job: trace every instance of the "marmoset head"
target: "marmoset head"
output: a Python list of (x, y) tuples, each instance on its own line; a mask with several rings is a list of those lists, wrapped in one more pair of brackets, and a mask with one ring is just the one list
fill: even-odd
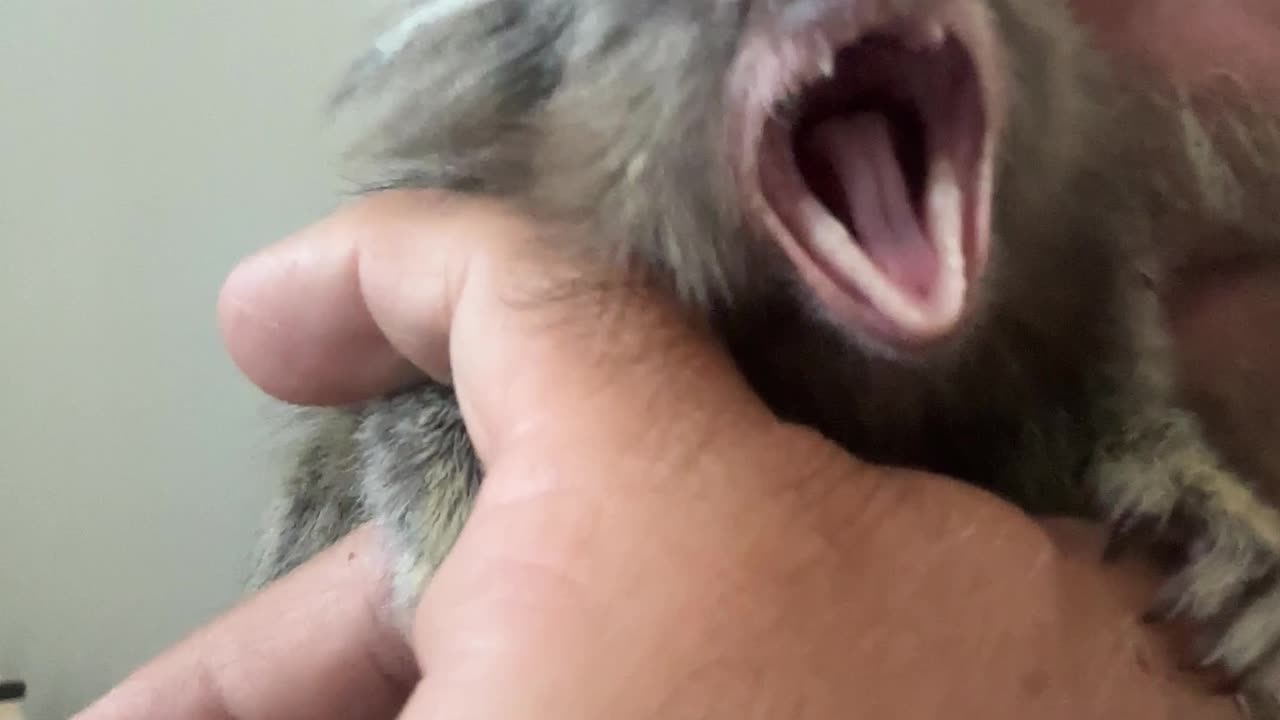
[[(823, 318), (866, 346), (911, 354), (962, 331), (974, 312), (988, 266), (999, 252), (1000, 209), (993, 207), (997, 184), (1026, 188), (1015, 201), (1033, 212), (1066, 185), (1072, 142), (1042, 142), (1075, 122), (1082, 103), (1057, 88), (1070, 80), (1054, 68), (1054, 49), (1072, 42), (1050, 34), (1070, 23), (1048, 23), (1040, 30), (1007, 7), (1024, 0), (419, 0), (357, 67), (342, 96), (376, 98), (383, 102), (361, 153), (375, 165), (375, 185), (426, 185), (492, 193), (522, 203), (524, 209), (581, 227), (579, 245), (648, 267), (693, 303), (732, 303), (779, 278), (792, 283)], [(1011, 144), (1020, 156), (1016, 166), (1000, 159)], [(1022, 47), (1005, 41), (1012, 22)]]

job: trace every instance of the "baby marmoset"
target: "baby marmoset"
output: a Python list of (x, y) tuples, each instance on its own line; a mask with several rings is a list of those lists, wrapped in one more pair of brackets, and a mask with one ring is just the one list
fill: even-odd
[[(371, 129), (356, 153), (371, 171), (368, 187), (438, 187), (499, 196), (536, 215), (579, 229), (547, 240), (651, 274), (711, 322), (756, 390), (782, 418), (815, 427), (865, 459), (934, 470), (987, 487), (1033, 511), (1094, 511), (1129, 539), (1173, 543), (1185, 551), (1158, 604), (1163, 617), (1190, 616), (1211, 633), (1211, 658), (1254, 691), (1280, 688), (1280, 517), (1217, 457), (1191, 413), (1179, 406), (1174, 365), (1154, 292), (1202, 238), (1219, 238), (1236, 253), (1270, 248), (1280, 232), (1279, 149), (1270, 118), (1246, 105), (1199, 114), (1177, 90), (1100, 52), (1061, 0), (417, 0), (356, 68), (341, 97), (370, 107)], [(400, 562), (396, 577), (402, 602), (414, 599), (461, 529), (482, 474), (450, 390), (430, 384), (361, 407), (319, 413), (268, 534), (258, 583), (276, 578), (368, 518), (382, 524)]]

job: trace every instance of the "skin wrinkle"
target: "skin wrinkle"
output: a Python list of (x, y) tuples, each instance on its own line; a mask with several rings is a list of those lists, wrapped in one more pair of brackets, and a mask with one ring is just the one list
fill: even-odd
[[(385, 580), (377, 586), (379, 591), (364, 595), (364, 620), (370, 636), (378, 641), (365, 644), (364, 654), (378, 681), (382, 683), (385, 697), (404, 700), (415, 683), (415, 658), (402, 641), (400, 635), (392, 629), (396, 626), (387, 605), (391, 595), (386, 581), (386, 562), (381, 553), (377, 553), (378, 561), (373, 561), (379, 569), (378, 576)], [(348, 564), (371, 561), (361, 550), (356, 549), (349, 552), (347, 559)], [(367, 526), (358, 531), (372, 536), (376, 531), (371, 527)], [(372, 546), (375, 553), (382, 545), (373, 542)]]
[[(739, 626), (756, 627), (751, 635), (763, 643), (770, 643), (772, 625), (760, 616), (768, 611), (759, 604), (751, 601), (758, 597), (751, 588), (741, 588), (737, 578), (740, 573), (729, 561), (714, 567), (722, 579), (721, 590), (701, 598), (701, 593), (687, 598), (681, 605), (683, 609), (679, 617), (691, 616), (704, 627), (697, 633), (681, 633), (677, 636), (664, 639), (659, 636), (651, 636), (643, 640), (654, 647), (644, 656), (657, 657), (675, 648), (683, 658), (690, 655), (678, 646), (694, 643), (699, 646), (698, 657), (704, 658), (691, 665), (673, 684), (664, 683), (659, 690), (663, 696), (653, 699), (654, 717), (709, 717), (714, 715), (716, 708), (707, 706), (717, 701), (723, 703), (726, 696), (759, 694), (762, 685), (751, 680), (768, 674), (754, 661), (746, 661), (729, 646), (717, 641), (724, 619), (720, 602), (723, 597), (739, 609), (733, 614)], [(707, 699), (696, 703), (701, 709), (691, 710), (690, 698), (700, 694)], [(779, 608), (782, 612), (769, 614), (779, 618), (785, 616), (785, 608)], [(716, 617), (708, 627), (704, 617)], [(746, 706), (755, 708), (763, 704), (757, 701)], [(703, 647), (714, 648), (708, 654)], [(677, 714), (668, 708), (680, 708)], [(744, 601), (748, 601), (747, 607), (742, 607)], [(712, 583), (702, 583), (704, 588)]]
[[(853, 546), (872, 558), (893, 556), (875, 551), (880, 541), (895, 546), (894, 533), (901, 533), (902, 529), (883, 527), (902, 514), (897, 507), (910, 508), (915, 494), (914, 482), (893, 481), (867, 484), (861, 489), (850, 483), (833, 482), (829, 473), (813, 486), (824, 490), (824, 495), (870, 492), (868, 496), (855, 502), (847, 502), (847, 497), (832, 502), (816, 496), (800, 499), (800, 516), (820, 515), (825, 507), (858, 508), (858, 516), (818, 517), (812, 524), (798, 519), (798, 526), (814, 528), (812, 535), (820, 544), (813, 557), (793, 557), (785, 573), (778, 577), (778, 586), (785, 588), (806, 577), (823, 576), (834, 577), (834, 573), (813, 570), (827, 560)], [(912, 560), (909, 564), (900, 565), (895, 577), (900, 595), (909, 598), (916, 594), (916, 587), (927, 587), (938, 565), (954, 559), (955, 546), (973, 537), (972, 523), (963, 523), (956, 527), (957, 516), (944, 518), (942, 524), (945, 535), (941, 542), (932, 542), (927, 535), (914, 536), (906, 549), (895, 547), (894, 551)], [(842, 598), (835, 593), (826, 604), (828, 614), (837, 615), (846, 611), (857, 614), (865, 598)], [(1006, 528), (994, 538), (988, 538), (988, 544), (1005, 545), (1003, 537), (1022, 533), (1029, 527), (1040, 532), (1028, 519), (1026, 524)], [(998, 659), (1001, 655), (1001, 638), (994, 634), (983, 642), (987, 656), (978, 660)], [(882, 627), (889, 633), (901, 626), (882, 618), (882, 622), (874, 624), (863, 635), (864, 642), (877, 643), (875, 628)], [(775, 629), (786, 629), (792, 620), (784, 611), (775, 618)], [(1049, 549), (1039, 555), (1031, 570), (1044, 566)], [(890, 635), (882, 640), (892, 645), (901, 639)], [(926, 518), (919, 526), (932, 528), (936, 525)], [(869, 538), (874, 542), (870, 547), (864, 540)], [(859, 539), (849, 539), (855, 532)], [(928, 485), (931, 479), (922, 479)], [(984, 553), (997, 556), (1002, 553)]]
[[(496, 527), (513, 536), (528, 533), (531, 525), (536, 528), (531, 534), (539, 539), (538, 543), (504, 543), (499, 554), (489, 554), (490, 573), (505, 579), (492, 589), (504, 593), (513, 592), (533, 578), (541, 585), (548, 580), (559, 589), (567, 589), (565, 597), (574, 598), (583, 609), (589, 609), (592, 584), (587, 579), (567, 572), (575, 564), (563, 562), (563, 557), (572, 557), (575, 548), (595, 546), (592, 538), (602, 526), (600, 519), (605, 513), (604, 499), (584, 492), (585, 488), (567, 486), (558, 481), (563, 475), (533, 491), (528, 491), (529, 484), (524, 483), (530, 464), (521, 460), (519, 454), (511, 454), (495, 465), (481, 493), (485, 493), (486, 513), (478, 517), (477, 528), (465, 528), (459, 540), (460, 546), (473, 535), (481, 535), (489, 528)], [(518, 473), (523, 480), (518, 483), (501, 482), (508, 473)], [(509, 487), (526, 488), (522, 493), (510, 493)], [(538, 512), (525, 512), (524, 507), (536, 507)], [(496, 497), (490, 489), (501, 489), (502, 494)], [(508, 576), (525, 578), (519, 582), (511, 581)], [(565, 508), (573, 511), (568, 516), (564, 512)], [(545, 462), (533, 467), (545, 467)]]
[[(355, 268), (359, 294), (369, 309), (370, 317), (390, 345), (410, 354), (412, 360), (432, 377), (444, 383), (449, 377), (449, 363), (438, 356), (447, 350), (423, 345), (416, 328), (401, 328), (388, 324), (383, 318), (396, 316), (379, 305), (381, 298), (387, 297), (433, 299), (447, 302), (455, 297), (461, 300), (466, 291), (466, 283), (469, 276), (467, 265), (472, 255), (464, 254), (462, 258), (451, 257), (443, 265), (449, 269), (442, 276), (451, 293), (443, 296), (429, 288), (425, 292), (403, 291), (407, 288), (423, 288), (421, 278), (415, 276), (412, 265), (402, 264), (389, 268), (376, 260), (388, 256), (387, 252), (380, 252), (376, 244), (357, 245)], [(453, 317), (454, 307), (444, 307), (445, 316), (440, 315), (441, 310), (431, 308), (425, 317)], [(386, 288), (400, 288), (401, 292), (388, 292)], [(377, 292), (370, 292), (370, 286), (378, 288)], [(462, 290), (454, 290), (460, 285)]]
[[(757, 546), (760, 544), (747, 541), (740, 546), (735, 544), (734, 549), (735, 557), (724, 561), (725, 564), (721, 566), (731, 573), (731, 577), (735, 576), (742, 572), (741, 568), (749, 568), (758, 566), (759, 563), (755, 563), (751, 561), (749, 556), (744, 559), (736, 556)], [(710, 600), (709, 606), (713, 612), (720, 606), (716, 599), (721, 597), (721, 593), (735, 594), (730, 586), (729, 588), (724, 588), (719, 592), (714, 594)], [(670, 555), (684, 557), (688, 557), (678, 548), (668, 548), (664, 547), (659, 553), (664, 556)], [(723, 549), (707, 548), (703, 547), (700, 554), (705, 557), (708, 553), (712, 558), (719, 558)], [(696, 605), (684, 611), (696, 616), (700, 616), (703, 614), (697, 610), (703, 606), (703, 601), (697, 601)], [(747, 532), (763, 523), (746, 522), (741, 524), (744, 526), (744, 532)], [(657, 636), (651, 639), (656, 643), (663, 643), (663, 637)], [(641, 554), (656, 552), (652, 548), (640, 550)], [(771, 511), (769, 517), (774, 519), (774, 525), (776, 526), (777, 515)], [(671, 522), (678, 525), (681, 523), (678, 518)], [(751, 586), (747, 586), (743, 591), (749, 591)], [(494, 518), (489, 518), (488, 522), (495, 522)], [(707, 566), (699, 565), (705, 569), (709, 569)], [(690, 548), (696, 552), (697, 548)], [(627, 503), (633, 505), (634, 502)], [(734, 568), (739, 568), (735, 572)], [(765, 593), (766, 598), (769, 593)], [(642, 498), (641, 503), (645, 502)], [(718, 486), (719, 482), (714, 484)], [(754, 505), (750, 507), (758, 507)]]
[(215, 708), (218, 715), (209, 718), (209, 720), (243, 720), (251, 716), (234, 711), (235, 704), (232, 695), (228, 693), (222, 677), (214, 668), (207, 657), (202, 656), (196, 660), (196, 670), (194, 677), (197, 696), (203, 695), (208, 697), (210, 707)]
[[(1151, 636), (1142, 625), (1124, 624), (1116, 627), (1121, 632), (1115, 636), (1116, 651), (1102, 654), (1103, 666), (1099, 668), (1096, 663), (1085, 667), (1098, 672), (1092, 674), (1093, 682), (1103, 688), (1123, 689), (1119, 681), (1135, 663), (1149, 675), (1171, 685), (1171, 689), (1194, 687), (1213, 694), (1212, 678), (1199, 673), (1191, 673), (1168, 662), (1156, 661), (1154, 657), (1167, 657), (1188, 640), (1186, 626), (1175, 622), (1164, 634)], [(1089, 572), (1093, 566), (1089, 564), (1101, 554), (1102, 538), (1090, 534), (1088, 525), (1076, 520), (1050, 520), (1046, 525), (1060, 530), (1053, 536), (1059, 541), (1067, 537), (1088, 540), (1082, 545), (1088, 552), (1061, 557), (1055, 566), (1062, 578), (1054, 583), (1068, 588), (1077, 572)], [(1147, 597), (1139, 585), (1115, 583), (1103, 587), (1112, 591), (1098, 599), (1107, 605), (1129, 608), (1135, 607)], [(1127, 558), (1110, 567), (1110, 572), (1119, 577), (1125, 573), (1150, 581), (1155, 575), (1153, 568), (1135, 558)], [(1107, 698), (1115, 696), (1110, 692), (1093, 694), (1094, 712), (1105, 714)], [(1067, 606), (1054, 608), (1059, 615), (1077, 612), (1079, 608)], [(1169, 711), (1176, 709), (1171, 692), (1164, 697), (1169, 704)], [(1062, 598), (1069, 593), (1054, 593), (1053, 598)]]
[[(1085, 667), (1085, 671), (1090, 680), (1089, 684), (1099, 689), (1094, 695), (1087, 717), (1097, 717), (1106, 716), (1109, 704), (1107, 699), (1115, 696), (1111, 690), (1115, 687), (1115, 678), (1128, 677), (1128, 672), (1132, 657), (1126, 653), (1113, 652), (1105, 654), (1103, 663)], [(1062, 612), (1069, 612), (1071, 608), (1061, 608)]]
[[(654, 363), (654, 370), (647, 372), (642, 368), (629, 368), (624, 381), (633, 382), (637, 377), (647, 378), (658, 388), (674, 381), (695, 384), (702, 382), (699, 378), (706, 370), (718, 369), (701, 362), (675, 364), (683, 370), (682, 377), (672, 377), (669, 370), (675, 360), (687, 359), (690, 355), (681, 349), (689, 345), (684, 327), (677, 331), (655, 322), (644, 312), (637, 313), (636, 299), (625, 293), (621, 299), (615, 291), (609, 300), (597, 304), (598, 322), (611, 323), (617, 330), (601, 333), (591, 329), (581, 312), (583, 284), (569, 281), (552, 280), (544, 287), (528, 293), (505, 285), (498, 285), (506, 301), (517, 307), (527, 303), (537, 303), (536, 322), (547, 326), (533, 328), (550, 336), (579, 335), (576, 331), (566, 330), (563, 323), (583, 323), (582, 342), (574, 344), (579, 353), (587, 357), (599, 355), (602, 366), (617, 367), (627, 363)], [(583, 389), (580, 394), (599, 402), (601, 397), (615, 394), (611, 384), (622, 379), (617, 374), (601, 374), (595, 385)], [(691, 453), (700, 451), (701, 445), (695, 441), (684, 441)], [(664, 349), (660, 354), (650, 351), (656, 336)], [(541, 355), (535, 353), (526, 358), (526, 362), (540, 362)], [(699, 420), (702, 427), (725, 424)], [(636, 349), (635, 358), (620, 360), (631, 352), (631, 347)], [(650, 395), (656, 400), (664, 395), (656, 391)], [(565, 307), (566, 313), (561, 317), (558, 307)], [(522, 297), (514, 299), (510, 295), (518, 292)], [(478, 275), (485, 276), (491, 271), (483, 270)], [(529, 423), (528, 429), (536, 428), (536, 424)], [(540, 407), (534, 401), (527, 406)], [(711, 365), (720, 365), (717, 359)], [(465, 295), (469, 288), (460, 291)], [(688, 430), (688, 421), (683, 429)]]
[[(421, 377), (421, 371), (407, 363), (387, 342), (362, 303), (349, 303), (345, 294), (318, 305), (314, 302), (285, 315), (261, 311), (262, 299), (282, 296), (315, 296), (320, 284), (334, 282), (337, 273), (343, 286), (356, 287), (355, 263), (349, 262), (361, 245), (352, 241), (316, 243), (310, 241), (316, 234), (314, 229), (256, 254), (250, 262), (240, 264), (229, 276), (218, 297), (218, 323), (225, 336), (231, 329), (239, 330), (239, 342), (229, 344), (232, 358), (250, 377), (265, 378), (263, 389), (280, 399), (306, 404), (347, 403), (361, 398), (377, 384), (396, 377), (400, 386)], [(353, 365), (342, 363), (341, 357), (307, 350), (319, 339), (325, 345), (346, 347), (345, 356), (360, 354), (363, 362)], [(256, 354), (251, 351), (256, 346), (277, 346), (274, 354)], [(280, 367), (282, 372), (263, 372), (270, 367)], [(281, 335), (290, 338), (280, 343)]]
[[(688, 478), (703, 477), (703, 469), (721, 455), (717, 452), (718, 448), (733, 447), (736, 441), (750, 426), (748, 419), (723, 410), (708, 410), (706, 414), (686, 418), (681, 431), (676, 431), (674, 424), (661, 428), (656, 425), (644, 431), (636, 445), (646, 449), (651, 442), (653, 447), (665, 448), (665, 452), (659, 454), (635, 452), (632, 456), (636, 462), (643, 462), (642, 457), (660, 457), (654, 466), (654, 474), (670, 483), (679, 483)], [(662, 442), (663, 436), (674, 434), (679, 438), (678, 443)], [(654, 492), (661, 492), (662, 481), (654, 487)], [(659, 403), (655, 395), (652, 403)]]
[[(415, 645), (422, 654), (422, 665), (431, 667), (437, 655), (466, 657), (470, 659), (495, 657), (498, 672), (515, 672), (535, 660), (527, 655), (532, 649), (544, 648), (561, 663), (576, 663), (577, 657), (560, 654), (558, 647), (582, 647), (578, 633), (605, 629), (602, 619), (610, 609), (599, 604), (599, 586), (567, 572), (563, 563), (547, 562), (544, 558), (520, 555), (528, 547), (517, 542), (504, 544), (500, 552), (480, 550), (486, 557), (470, 565), (449, 589), (450, 597), (466, 598), (464, 602), (450, 602), (446, 599), (432, 597), (440, 592), (435, 586), (428, 587), (414, 631)], [(451, 665), (444, 669), (436, 684), (463, 683), (471, 667)], [(538, 697), (525, 696), (521, 710), (538, 715)], [(485, 608), (486, 622), (477, 624), (466, 617), (478, 607)], [(516, 527), (504, 531), (523, 535), (528, 518), (516, 518)], [(458, 622), (472, 629), (464, 637), (453, 631)], [(486, 522), (502, 526), (502, 518), (487, 516)], [(432, 705), (429, 697), (418, 700), (423, 706)], [(559, 525), (551, 517), (545, 525), (555, 528)], [(464, 548), (468, 536), (464, 533), (459, 545)], [(430, 714), (421, 712), (411, 717), (426, 717)], [(434, 612), (423, 612), (434, 605)], [(515, 628), (515, 633), (503, 632)]]
[[(357, 674), (366, 680), (361, 691), (365, 699), (359, 705), (369, 709), (396, 707), (402, 702), (413, 682), (413, 662), (396, 635), (385, 611), (390, 596), (385, 582), (378, 582), (357, 598), (350, 597), (348, 583), (344, 581), (331, 584), (313, 597), (312, 604), (298, 608), (286, 608), (278, 620), (283, 623), (306, 627), (308, 617), (315, 613), (315, 607), (322, 607), (321, 615), (325, 617), (350, 617), (360, 631), (346, 630), (344, 643), (356, 642), (354, 657), (365, 659), (364, 670)], [(345, 557), (339, 567), (344, 575), (353, 571), (364, 577), (381, 579), (386, 577), (386, 567), (378, 548), (373, 528), (367, 526), (358, 531), (357, 542), (333, 550), (333, 557)], [(241, 658), (244, 651), (224, 642), (226, 664), (244, 670)], [(260, 717), (264, 712), (249, 712), (253, 704), (245, 705), (250, 695), (243, 700), (241, 714), (246, 718)], [(252, 687), (252, 678), (246, 676), (239, 684), (245, 687)], [(235, 638), (223, 637), (223, 641), (238, 642)], [(354, 598), (359, 603), (353, 607), (349, 604)]]
[[(605, 333), (610, 339), (607, 345), (579, 347), (580, 354), (593, 358), (598, 352), (601, 364), (611, 367), (627, 367), (627, 374), (602, 373), (593, 385), (581, 393), (592, 406), (609, 405), (611, 397), (643, 395), (646, 405), (633, 417), (654, 417), (656, 405), (673, 396), (672, 386), (687, 386), (693, 391), (705, 384), (704, 377), (716, 377), (722, 360), (706, 357), (702, 349), (691, 346), (686, 333), (656, 326), (651, 318), (640, 316), (633, 322), (621, 324), (617, 333)], [(657, 456), (657, 466), (646, 472), (646, 484), (658, 488), (669, 482), (682, 482), (685, 477), (698, 476), (703, 457), (718, 457), (710, 448), (735, 444), (739, 434), (763, 422), (775, 422), (766, 414), (727, 412), (709, 406), (705, 411), (683, 416), (677, 422), (658, 424), (625, 422), (627, 443), (612, 462), (627, 463), (629, 457), (648, 464)], [(538, 435), (537, 410), (522, 429), (525, 436), (509, 449), (519, 453), (520, 446), (528, 446), (532, 458), (543, 452), (549, 439)], [(630, 301), (606, 304), (616, 309), (611, 315), (619, 322), (631, 320)], [(631, 358), (631, 347), (639, 348), (642, 342), (647, 349), (655, 345), (665, 349), (661, 352), (643, 352)], [(636, 382), (653, 384), (654, 391), (646, 394), (635, 387)], [(662, 447), (661, 453), (646, 452), (649, 447)], [(540, 362), (540, 356), (535, 354), (525, 362)], [(551, 406), (534, 402), (527, 405), (534, 408)], [(574, 416), (560, 407), (556, 414)], [(576, 332), (559, 327), (559, 334)], [(630, 366), (639, 361), (650, 367)], [(583, 316), (569, 322), (586, 322)], [(680, 371), (673, 375), (670, 369), (673, 365)], [(591, 417), (595, 413), (585, 412), (583, 417)]]
[[(670, 506), (663, 512), (673, 525), (682, 525), (681, 516), (687, 513), (694, 523), (704, 502), (715, 502), (726, 494), (733, 495), (733, 488), (725, 483), (733, 483), (731, 467), (706, 467), (708, 460), (718, 463), (717, 458), (725, 456), (715, 449), (731, 443), (742, 434), (731, 430), (731, 424), (708, 421), (696, 423), (706, 431), (693, 433), (686, 429), (690, 421), (687, 417), (682, 424), (664, 426), (672, 437), (678, 437), (680, 447), (689, 449), (688, 457), (683, 461), (684, 452), (666, 453), (674, 459), (661, 465), (668, 469), (683, 468), (685, 472), (675, 473), (661, 469), (630, 472), (625, 469), (639, 462), (646, 466), (655, 453), (644, 451), (644, 441), (638, 441), (626, 450), (626, 455), (617, 461), (618, 472), (613, 477), (635, 476), (639, 482), (626, 482), (624, 490), (632, 504), (640, 503), (655, 507)], [(601, 497), (599, 489), (594, 483), (565, 487), (562, 480), (578, 476), (570, 469), (558, 474), (563, 494), (578, 497), (596, 506), (607, 506), (618, 502), (617, 498)], [(513, 449), (503, 467), (520, 467), (521, 479), (518, 487), (527, 487), (529, 462), (522, 460), (522, 453)], [(665, 502), (672, 487), (678, 487), (682, 493), (694, 495), (678, 503)], [(747, 518), (738, 524), (746, 534), (758, 525)], [(696, 547), (671, 548), (672, 555), (680, 556), (687, 552), (698, 552)], [(533, 462), (547, 447), (535, 445), (530, 451)], [(490, 488), (505, 488), (507, 484), (490, 482)], [(581, 544), (591, 544), (590, 538), (582, 538)], [(674, 443), (664, 443), (655, 447), (670, 447)], [(698, 478), (698, 482), (688, 483), (686, 478)], [(505, 503), (507, 490), (499, 502)], [(750, 544), (745, 537), (742, 547)]]
[(1107, 667), (1096, 673), (1096, 682), (1100, 689), (1098, 696), (1094, 701), (1090, 716), (1100, 716), (1106, 713), (1107, 708), (1102, 702), (1101, 698), (1112, 696), (1117, 682), (1132, 661), (1131, 656), (1119, 652), (1111, 654), (1105, 658), (1104, 662)]
[[(334, 556), (347, 555), (344, 568), (361, 567), (362, 573), (377, 579), (374, 592), (361, 593), (361, 607), (355, 618), (366, 629), (355, 634), (363, 638), (358, 655), (365, 658), (371, 677), (376, 682), (361, 689), (372, 701), (368, 703), (369, 709), (398, 707), (403, 701), (416, 678), (414, 658), (396, 631), (387, 610), (391, 591), (386, 582), (387, 572), (385, 560), (380, 551), (380, 544), (374, 541), (376, 533), (372, 527), (367, 526), (357, 531), (355, 538), (362, 541), (336, 550)], [(331, 589), (333, 600), (340, 604), (345, 596), (346, 586), (340, 585)]]
[[(869, 528), (857, 522), (818, 523), (818, 530), (811, 536), (821, 541), (821, 545), (813, 555), (790, 556), (777, 580), (779, 585), (785, 587), (794, 586), (796, 582), (818, 578), (834, 578), (837, 573), (815, 569), (828, 561), (844, 547), (857, 544), (849, 543), (841, 544), (830, 540), (831, 532), (821, 532), (823, 528), (833, 527), (853, 532), (856, 527), (876, 538), (879, 528)], [(796, 619), (784, 608), (771, 614), (772, 620), (766, 622), (759, 635), (766, 637), (788, 638), (788, 631)], [(822, 605), (826, 615), (841, 615), (847, 608), (856, 614), (859, 608), (854, 598), (841, 599), (836, 595)], [(902, 581), (901, 593), (910, 596), (915, 592), (911, 589), (917, 582), (899, 575), (898, 579)], [(912, 567), (912, 574), (924, 579), (931, 575), (927, 565)], [(875, 643), (876, 634), (873, 628), (863, 633), (864, 642)], [(829, 482), (822, 484), (829, 488), (840, 484)], [(888, 641), (895, 642), (901, 638), (885, 636)], [(871, 513), (871, 517), (879, 517), (883, 514)], [(848, 507), (847, 503), (838, 503), (843, 507)], [(869, 554), (877, 555), (873, 548)], [(886, 621), (883, 625), (894, 625)], [(801, 508), (807, 511), (811, 506)]]
[[(383, 578), (364, 551), (373, 544), (373, 533), (365, 527), (277, 586), (192, 634), (164, 655), (158, 663), (147, 666), (79, 717), (112, 718), (182, 718), (186, 720), (264, 720), (291, 712), (311, 717), (334, 709), (330, 702), (390, 715), (413, 682), (412, 663), (397, 663), (406, 648), (389, 625), (367, 609), (387, 595)], [(402, 676), (401, 691), (382, 694), (377, 675)], [(361, 661), (370, 654), (384, 658), (374, 666)], [(321, 672), (330, 675), (317, 685), (308, 687)], [(341, 556), (353, 553), (360, 559), (347, 560)], [(296, 605), (282, 604), (291, 597)]]
[[(690, 672), (668, 690), (664, 690), (664, 697), (656, 702), (653, 717), (674, 717), (711, 718), (716, 717), (714, 702), (724, 702), (725, 696), (731, 693), (724, 687), (731, 684), (738, 695), (761, 695), (760, 689), (767, 685), (760, 679), (769, 677), (768, 671), (757, 664), (746, 664), (739, 658), (728, 656), (726, 651), (694, 666)], [(766, 713), (770, 703), (767, 698), (760, 698), (748, 703), (739, 703), (755, 710), (750, 717), (771, 717)], [(690, 712), (690, 698), (705, 698), (697, 703), (702, 709)], [(776, 717), (804, 718), (798, 711)]]
[[(634, 376), (643, 377), (657, 389), (670, 383), (693, 384), (721, 364), (697, 359), (695, 353), (690, 351), (688, 339), (682, 328), (678, 331), (659, 325), (644, 311), (637, 312), (631, 299), (608, 301), (599, 306), (601, 315), (593, 320), (614, 329), (602, 331), (581, 314), (581, 299), (564, 296), (560, 300), (576, 305), (573, 320), (548, 318), (546, 322), (561, 324), (569, 322), (582, 325), (581, 342), (576, 344), (584, 357), (595, 358), (603, 366), (615, 367), (630, 365), (634, 371), (626, 376), (629, 381)], [(599, 385), (583, 387), (582, 395), (587, 396), (612, 394), (610, 384), (618, 380), (617, 375), (601, 375)], [(540, 330), (554, 336), (564, 336), (565, 327), (547, 327)], [(665, 394), (656, 391), (650, 395), (656, 401)], [(672, 374), (673, 368), (679, 371), (678, 375)]]
[(398, 706), (414, 685), (412, 678), (407, 679), (394, 672), (393, 665), (378, 648), (388, 646), (383, 644), (366, 646), (363, 651), (365, 661), (373, 671), (374, 686), (370, 688), (370, 693), (375, 697), (380, 696), (395, 700), (387, 704)]

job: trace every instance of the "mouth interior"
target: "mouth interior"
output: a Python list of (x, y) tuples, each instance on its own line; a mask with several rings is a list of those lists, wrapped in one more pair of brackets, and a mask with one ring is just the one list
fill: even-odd
[[(846, 287), (887, 315), (920, 318), (932, 314), (933, 325), (955, 323), (943, 315), (958, 314), (972, 252), (973, 189), (983, 146), (983, 116), (977, 73), (963, 44), (946, 35), (935, 42), (911, 45), (894, 35), (871, 35), (837, 51), (829, 73), (793, 98), (795, 112), (785, 130), (786, 148), (774, 148), (793, 169), (794, 192), (811, 197), (844, 231), (836, 242), (828, 219), (816, 223), (812, 213), (776, 208), (799, 241)], [(774, 193), (773, 204), (799, 201)], [(850, 258), (851, 247), (863, 258)]]
[(792, 142), (796, 163), (807, 187), (868, 254), (877, 267), (905, 291), (923, 301), (928, 298), (937, 275), (937, 254), (922, 232), (922, 206), (926, 180), (924, 124), (916, 107), (883, 93), (870, 93), (856, 98), (845, 107), (835, 106), (812, 112), (794, 130)]

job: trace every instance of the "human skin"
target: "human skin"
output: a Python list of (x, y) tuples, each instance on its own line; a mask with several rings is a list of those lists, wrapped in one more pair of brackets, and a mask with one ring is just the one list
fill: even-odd
[[(389, 717), (411, 691), (410, 717), (846, 717), (851, 707), (870, 717), (1236, 717), (1233, 707), (1172, 670), (1171, 640), (1135, 622), (1155, 581), (1139, 564), (1101, 565), (1098, 530), (1075, 523), (1034, 522), (996, 500), (948, 480), (860, 464), (804, 431), (774, 423), (717, 351), (659, 299), (620, 290), (606, 342), (599, 339), (599, 295), (588, 306), (511, 304), (503, 293), (545, 276), (554, 259), (531, 257), (526, 223), (486, 203), (395, 194), (357, 204), (246, 264), (229, 280), (223, 306), (229, 346), (244, 370), (269, 393), (304, 403), (356, 400), (409, 379), (416, 364), (437, 377), (451, 371), (489, 475), (477, 513), (423, 602), (408, 645), (402, 644), (378, 608), (385, 594), (376, 547), (364, 531), (193, 636), (135, 676), (83, 717), (350, 717), (358, 702), (368, 717)], [(1200, 285), (1176, 304), (1182, 341), (1207, 377), (1223, 354), (1206, 352), (1211, 342), (1250, 342), (1255, 359), (1270, 346), (1222, 318), (1274, 313), (1274, 270), (1257, 270), (1236, 283)]]
[[(423, 193), (390, 193), (354, 204), (242, 268), (229, 282), (228, 306), (233, 352), (248, 373), (279, 394), (300, 397), (306, 388), (266, 381), (277, 371), (307, 363), (245, 348), (314, 348), (319, 359), (348, 346), (368, 328), (357, 312), (307, 328), (306, 319), (361, 307), (398, 353), (438, 375), (450, 369), (479, 452), (490, 469), (477, 508), (453, 553), (433, 581), (416, 616), (408, 646), (423, 674), (404, 717), (845, 717), (851, 707), (875, 717), (1091, 717), (1232, 717), (1229, 701), (1211, 697), (1171, 668), (1172, 649), (1135, 619), (1153, 579), (1138, 565), (1102, 566), (1096, 540), (1073, 527), (1053, 534), (1009, 506), (958, 482), (860, 463), (806, 430), (777, 422), (735, 373), (727, 357), (661, 299), (634, 288), (547, 303), (526, 302), (551, 278), (577, 272), (534, 250), (533, 228), (495, 204)], [(240, 608), (136, 677), (97, 716), (217, 717), (217, 702), (235, 708), (233, 717), (266, 718), (318, 700), (296, 690), (326, 656), (401, 657), (378, 605), (378, 555), (362, 536)], [(342, 674), (317, 712), (352, 706), (361, 688), (352, 667), (334, 659)], [(167, 690), (192, 672), (217, 679), (206, 693)], [(396, 704), (386, 676), (413, 678), (413, 670), (398, 664), (371, 686)], [(349, 602), (358, 630), (325, 616), (323, 625), (305, 612), (336, 613)], [(350, 595), (331, 590), (346, 577)]]

